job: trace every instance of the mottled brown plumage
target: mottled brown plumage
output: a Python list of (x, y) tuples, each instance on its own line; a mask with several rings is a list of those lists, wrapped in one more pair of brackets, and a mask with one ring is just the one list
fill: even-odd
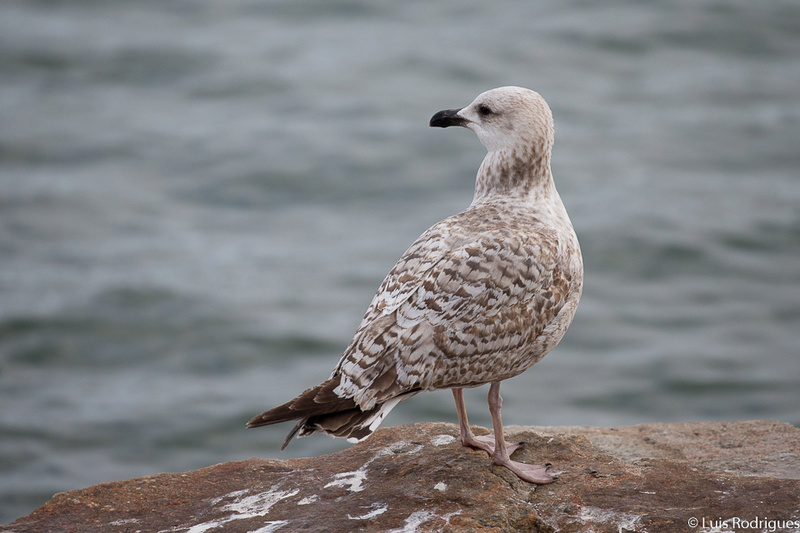
[[(578, 241), (550, 174), (550, 155), (553, 142), (553, 118), (545, 101), (536, 92), (516, 87), (505, 87), (485, 92), (466, 108), (439, 112), (431, 119), (431, 126), (461, 125), (474, 131), (489, 151), (479, 169), (473, 202), (467, 209), (432, 226), (413, 243), (385, 278), (330, 379), (293, 400), (250, 420), (249, 427), (300, 419), (284, 445), (298, 432), (301, 437), (318, 431), (359, 441), (369, 435), (398, 402), (423, 390), (454, 389), (464, 445), (486, 449), (496, 461), (530, 482), (543, 483), (551, 481), (544, 468), (512, 462), (501, 432), (499, 383), (528, 369), (559, 343), (574, 315), (582, 289), (583, 269)], [(495, 426), (495, 439), (474, 437), (468, 427), (461, 388), (491, 383), (489, 403)]]

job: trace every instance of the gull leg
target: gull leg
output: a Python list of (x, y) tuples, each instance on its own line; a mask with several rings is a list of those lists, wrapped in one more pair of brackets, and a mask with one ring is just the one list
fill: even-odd
[[(463, 396), (463, 388), (454, 388), (453, 393), (456, 405), (460, 428), (460, 437), (462, 445), (483, 450), (492, 455), (495, 450), (495, 439), (492, 435), (482, 436), (475, 436), (472, 432), (470, 428)], [(506, 451), (509, 455), (525, 444), (523, 443), (510, 443), (504, 442)]]
[(546, 473), (547, 466), (537, 465), (529, 465), (511, 460), (504, 440), (502, 420), (501, 415), (502, 399), (499, 392), (500, 382), (493, 382), (490, 386), (488, 398), (489, 408), (493, 420), (494, 438), (495, 442), (499, 444), (491, 455), (494, 463), (508, 468), (522, 480), (537, 484), (545, 484), (553, 482), (553, 478)]

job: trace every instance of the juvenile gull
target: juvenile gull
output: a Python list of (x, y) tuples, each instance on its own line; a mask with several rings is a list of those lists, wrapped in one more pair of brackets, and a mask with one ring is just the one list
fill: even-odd
[[(508, 456), (521, 445), (504, 442), (501, 412), (500, 382), (524, 372), (556, 346), (572, 321), (582, 291), (583, 269), (578, 240), (552, 179), (550, 159), (555, 134), (551, 110), (537, 92), (517, 87), (501, 87), (484, 92), (465, 108), (440, 111), (429, 120), (432, 127), (462, 126), (475, 132), (488, 152), (479, 169), (472, 203), (467, 209), (432, 226), (409, 247), (381, 284), (352, 340), (329, 379), (288, 402), (251, 419), (248, 428), (299, 419), (281, 449), (294, 437), (321, 432), (355, 442), (368, 437), (397, 403), (425, 390), (453, 389), (463, 445), (488, 451), (495, 463), (507, 467), (523, 480), (540, 484), (552, 482), (544, 466), (514, 462)], [(488, 401), (493, 423), (493, 436), (477, 437), (470, 431), (462, 389), (490, 383)]]

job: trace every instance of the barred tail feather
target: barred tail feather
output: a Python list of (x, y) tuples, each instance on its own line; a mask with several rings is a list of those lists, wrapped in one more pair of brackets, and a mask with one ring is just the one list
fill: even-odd
[(339, 397), (333, 390), (340, 384), (338, 376), (327, 380), (318, 386), (308, 389), (292, 400), (252, 418), (247, 424), (248, 428), (264, 426), (304, 418), (357, 408), (356, 404), (352, 399)]
[(282, 405), (256, 416), (247, 423), (248, 428), (264, 426), (299, 419), (297, 424), (288, 435), (281, 448), (282, 451), (295, 435), (305, 436), (318, 432), (323, 432), (331, 436), (347, 438), (351, 442), (361, 441), (374, 432), (388, 413), (401, 401), (419, 392), (412, 391), (376, 404), (372, 409), (364, 411), (350, 398), (341, 398), (332, 391), (339, 385), (339, 377), (336, 376), (304, 392), (296, 398)]

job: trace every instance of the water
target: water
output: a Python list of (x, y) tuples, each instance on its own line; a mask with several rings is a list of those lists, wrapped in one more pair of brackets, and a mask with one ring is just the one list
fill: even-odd
[[(252, 456), (287, 457), (326, 453), (348, 445), (321, 436), (295, 441), (283, 456), (276, 451), (289, 427), (244, 431), (244, 421), (327, 377), (384, 275), (407, 246), (430, 224), (467, 206), (483, 148), (469, 131), (426, 128), (434, 111), (466, 104), (484, 89), (512, 83), (537, 89), (551, 102), (557, 126), (553, 171), (583, 246), (587, 284), (577, 318), (561, 346), (531, 371), (503, 385), (507, 424), (628, 424), (657, 421), (770, 418), (800, 425), (800, 7), (796, 2), (706, 1), (639, 3), (445, 1), (437, 2), (141, 1), (137, 2), (9, 0), (0, 5), (0, 523), (25, 515), (58, 491), (164, 471), (181, 471)], [(449, 392), (422, 394), (396, 408), (386, 424), (456, 419)], [(466, 394), (472, 422), (489, 426), (483, 387)]]

